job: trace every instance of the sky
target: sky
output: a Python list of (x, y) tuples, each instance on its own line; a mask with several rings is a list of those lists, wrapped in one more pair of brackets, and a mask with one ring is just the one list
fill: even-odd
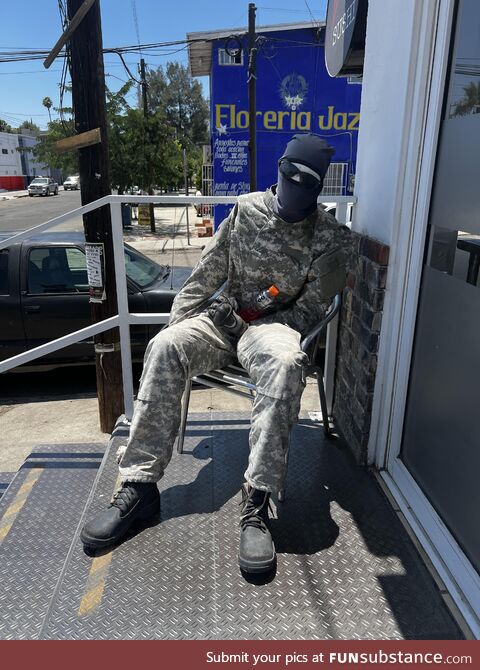
[[(114, 47), (185, 39), (187, 32), (247, 27), (248, 19), (248, 0), (231, 0), (225, 3), (214, 0), (175, 0), (168, 3), (164, 0), (101, 0), (102, 27), (104, 47)], [(48, 112), (41, 104), (44, 97), (49, 96), (56, 108), (59, 104), (59, 89), (62, 61), (58, 58), (47, 71), (42, 61), (0, 62), (0, 117), (16, 128), (25, 120), (32, 120), (43, 129), (47, 128)], [(0, 52), (16, 49), (51, 49), (62, 32), (58, 0), (24, 0), (19, 4), (3, 0), (0, 24)], [(256, 18), (257, 26), (325, 19), (327, 0), (258, 0)], [(166, 49), (164, 53), (144, 51), (147, 67), (155, 68), (173, 60), (188, 64), (187, 52), (183, 44), (179, 47)], [(105, 59), (106, 82), (110, 89), (117, 90), (129, 77), (117, 56), (106, 54)], [(139, 57), (135, 54), (126, 54), (126, 62), (132, 72), (136, 76)], [(136, 90), (132, 87), (129, 97), (130, 105), (136, 106)], [(204, 90), (208, 92), (208, 84), (203, 77)], [(68, 105), (70, 99), (64, 98), (64, 105)], [(52, 118), (59, 116), (52, 110)]]

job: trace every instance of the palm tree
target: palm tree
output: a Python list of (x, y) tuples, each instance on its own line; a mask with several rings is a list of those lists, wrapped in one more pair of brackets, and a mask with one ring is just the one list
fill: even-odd
[(480, 82), (477, 83), (472, 81), (467, 85), (463, 87), (464, 93), (464, 97), (455, 104), (454, 111), (454, 116), (463, 116), (469, 114), (480, 112)]
[(51, 108), (53, 103), (52, 102), (51, 98), (47, 96), (47, 97), (44, 98), (42, 102), (42, 105), (47, 108), (49, 116), (49, 120), (51, 123), (51, 117), (50, 108)]

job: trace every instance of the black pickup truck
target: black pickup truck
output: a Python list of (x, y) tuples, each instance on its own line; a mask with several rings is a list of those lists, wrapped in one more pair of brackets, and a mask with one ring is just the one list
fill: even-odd
[[(0, 251), (0, 361), (87, 326), (91, 324), (84, 238), (82, 233), (42, 233)], [(124, 248), (126, 266), (129, 308), (131, 312), (169, 312), (175, 295), (191, 272), (190, 268), (176, 268), (174, 273), (168, 266), (160, 265), (125, 243)], [(91, 363), (94, 359), (93, 339), (80, 342), (31, 362), (28, 366), (56, 367), (60, 365)], [(133, 360), (140, 360), (150, 338), (162, 327), (157, 325), (131, 327), (132, 356)], [(9, 237), (14, 233), (0, 233), (0, 241)]]

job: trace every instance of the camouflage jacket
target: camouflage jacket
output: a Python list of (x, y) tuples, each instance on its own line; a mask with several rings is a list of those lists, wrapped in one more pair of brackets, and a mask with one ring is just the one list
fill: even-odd
[(348, 270), (356, 260), (357, 237), (345, 226), (341, 225), (321, 208), (300, 222), (287, 224), (273, 212), (274, 195), (270, 189), (265, 192), (257, 192), (239, 196), (237, 203), (204, 250), (200, 259), (189, 278), (175, 298), (171, 311), (170, 324), (200, 313), (213, 295), (221, 289), (227, 295), (235, 298), (240, 309), (253, 307), (260, 292), (275, 284), (280, 292), (272, 306), (255, 323), (284, 323), (304, 335), (315, 326), (324, 315), (334, 295), (343, 289)]

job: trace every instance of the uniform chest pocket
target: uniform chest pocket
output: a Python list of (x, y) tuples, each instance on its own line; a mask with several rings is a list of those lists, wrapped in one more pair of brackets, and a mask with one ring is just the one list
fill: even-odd
[(346, 258), (342, 249), (335, 249), (322, 255), (314, 262), (313, 266), (318, 282), (320, 294), (322, 298), (327, 299), (331, 298), (343, 290), (346, 284)]

